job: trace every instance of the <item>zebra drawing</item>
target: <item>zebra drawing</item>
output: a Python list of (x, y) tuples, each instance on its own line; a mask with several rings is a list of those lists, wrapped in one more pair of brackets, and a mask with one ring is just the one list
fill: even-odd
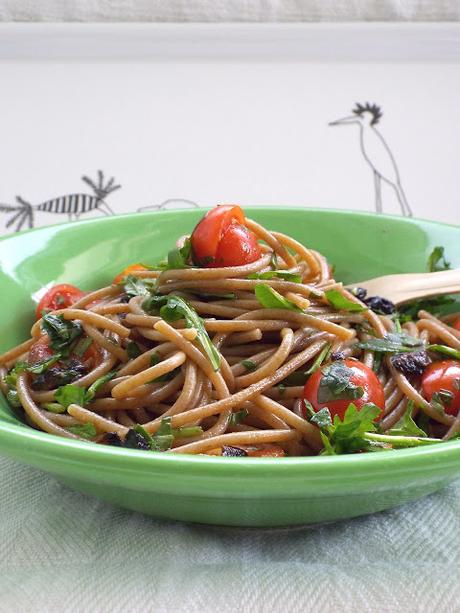
[(80, 215), (90, 212), (97, 209), (106, 215), (114, 215), (113, 211), (105, 201), (106, 197), (115, 190), (120, 189), (121, 185), (114, 185), (115, 180), (113, 177), (104, 185), (104, 173), (99, 169), (97, 183), (93, 181), (87, 176), (83, 176), (82, 179), (93, 191), (94, 195), (81, 193), (71, 194), (54, 198), (41, 203), (37, 205), (32, 205), (19, 196), (16, 197), (17, 205), (12, 205), (0, 204), (0, 212), (13, 214), (6, 224), (7, 228), (13, 227), (16, 232), (20, 231), (26, 224), (28, 228), (34, 228), (34, 212), (37, 211), (55, 214), (63, 214), (68, 215), (69, 222), (75, 219), (79, 219)]

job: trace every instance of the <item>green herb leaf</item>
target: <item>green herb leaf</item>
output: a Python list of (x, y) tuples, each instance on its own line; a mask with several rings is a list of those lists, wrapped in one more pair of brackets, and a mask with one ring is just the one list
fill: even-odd
[(340, 292), (336, 289), (330, 289), (325, 292), (325, 296), (330, 305), (334, 307), (335, 309), (350, 312), (361, 312), (369, 309), (361, 305), (355, 303), (347, 298)]
[(6, 398), (10, 405), (14, 407), (15, 408), (19, 408), (22, 406), (19, 397), (18, 393), (16, 389), (9, 389), (6, 395)]
[(318, 355), (309, 369), (304, 373), (307, 377), (317, 371), (321, 366), (323, 362), (327, 360), (331, 352), (332, 348), (332, 344), (326, 344)]
[(438, 296), (438, 297), (422, 300), (413, 301), (399, 307), (399, 316), (402, 323), (409, 321), (416, 320), (420, 310), (424, 310), (435, 315), (439, 314), (445, 306), (453, 304), (456, 300), (454, 298), (446, 296)]
[(435, 246), (428, 259), (428, 263), (427, 267), (429, 272), (434, 272), (446, 270), (449, 270), (451, 267), (450, 263), (445, 259), (444, 247), (440, 246)]
[(414, 408), (414, 403), (410, 400), (407, 405), (406, 411), (399, 421), (388, 432), (389, 435), (398, 436), (407, 436), (426, 437), (427, 435), (425, 431), (418, 426), (415, 422), (412, 417), (412, 413)]
[(436, 344), (428, 345), (427, 349), (439, 353), (446, 355), (454, 359), (459, 360), (460, 360), (460, 350), (457, 350), (448, 346)]
[(322, 453), (324, 455), (331, 455), (355, 453), (359, 451), (367, 451), (380, 446), (366, 439), (367, 434), (376, 430), (375, 419), (380, 415), (381, 411), (378, 407), (370, 403), (364, 405), (359, 411), (354, 404), (350, 404), (347, 409), (342, 420), (336, 415), (332, 421), (329, 409), (322, 409), (317, 413), (314, 412), (313, 408), (306, 403), (307, 412), (310, 416), (310, 421), (314, 422), (321, 430), (321, 436), (324, 446)]
[(85, 394), (84, 400), (85, 404), (91, 402), (94, 398), (99, 389), (106, 383), (116, 376), (116, 371), (109, 371), (108, 373), (102, 376), (97, 379), (90, 385)]
[(187, 238), (184, 243), (183, 247), (179, 249), (175, 249), (169, 252), (167, 258), (167, 264), (164, 269), (182, 269), (191, 267), (189, 264), (191, 256), (191, 243), (190, 238)]
[(156, 279), (138, 277), (134, 275), (128, 275), (124, 277), (120, 283), (123, 287), (126, 294), (131, 297), (138, 296), (149, 296), (152, 292), (156, 291), (157, 284)]
[(276, 253), (276, 252), (273, 251), (271, 254), (270, 259), (270, 267), (274, 270), (276, 270), (278, 267), (278, 257)]
[(192, 288), (193, 289), (187, 288), (185, 291), (188, 293), (199, 296), (201, 299), (210, 300), (236, 300), (236, 294), (232, 292), (224, 293), (223, 294), (215, 293), (203, 292), (198, 289)]
[(76, 404), (80, 406), (84, 406), (85, 402), (85, 397), (86, 393), (84, 388), (77, 386), (73, 384), (68, 384), (58, 388), (54, 395), (56, 401), (66, 409), (72, 404)]
[(80, 357), (82, 357), (93, 343), (93, 339), (91, 337), (87, 337), (78, 341), (78, 342), (73, 350), (73, 354), (74, 353)]
[(421, 347), (424, 343), (420, 340), (405, 333), (387, 333), (384, 338), (375, 338), (360, 342), (355, 345), (359, 348), (384, 353), (401, 353), (413, 351), (417, 348)]
[(198, 426), (186, 426), (178, 428), (172, 428), (172, 434), (174, 438), (188, 438), (201, 435), (203, 431), (202, 427)]
[(242, 409), (240, 410), (232, 413), (230, 417), (229, 424), (230, 427), (232, 427), (239, 424), (243, 422), (249, 414), (249, 413), (246, 409)]
[(41, 326), (44, 332), (46, 332), (50, 338), (50, 344), (51, 348), (62, 353), (62, 351), (68, 349), (70, 344), (75, 340), (82, 335), (83, 331), (82, 324), (76, 321), (65, 320), (62, 315), (43, 314)]
[(28, 365), (24, 368), (29, 372), (37, 375), (42, 374), (48, 370), (48, 368), (55, 364), (55, 363), (61, 359), (61, 354), (57, 353), (47, 359), (41, 362), (36, 363), (32, 365)]
[(60, 404), (56, 402), (49, 402), (51, 403), (46, 403), (42, 405), (46, 410), (52, 413), (56, 414), (60, 414), (65, 413), (66, 409), (65, 407)]
[(322, 404), (341, 399), (356, 399), (361, 398), (364, 394), (364, 389), (360, 386), (358, 386), (351, 381), (353, 374), (353, 370), (347, 366), (343, 361), (337, 361), (322, 369), (323, 375), (321, 379), (317, 394), (318, 402)]
[(221, 361), (220, 353), (211, 341), (204, 325), (203, 321), (196, 312), (183, 298), (173, 295), (167, 296), (152, 296), (143, 301), (142, 308), (147, 312), (158, 312), (163, 319), (168, 322), (176, 321), (181, 319), (185, 320), (187, 328), (194, 328), (198, 331), (196, 339), (200, 344), (205, 352), (214, 370), (218, 371)]
[(142, 353), (138, 345), (133, 341), (129, 341), (126, 346), (126, 348), (127, 354), (130, 359), (134, 359), (138, 357)]
[(279, 383), (276, 387), (278, 388), (280, 396), (284, 396), (283, 395), (285, 391), (287, 386), (283, 383)]
[(69, 426), (67, 429), (74, 434), (75, 434), (84, 438), (89, 438), (87, 439), (93, 438), (98, 434), (95, 427), (93, 423), (88, 422), (88, 423)]
[(252, 372), (256, 370), (257, 368), (257, 364), (251, 360), (247, 359), (246, 359), (241, 362), (241, 363), (245, 368), (248, 372)]
[(266, 280), (279, 278), (286, 281), (297, 283), (301, 283), (302, 279), (301, 275), (281, 270), (274, 270), (261, 273), (253, 273), (247, 276), (247, 279), (257, 279)]
[(277, 309), (285, 309), (298, 312), (302, 312), (300, 308), (295, 305), (294, 303), (287, 299), (267, 284), (261, 284), (263, 283), (255, 285), (255, 294), (259, 302), (264, 308)]

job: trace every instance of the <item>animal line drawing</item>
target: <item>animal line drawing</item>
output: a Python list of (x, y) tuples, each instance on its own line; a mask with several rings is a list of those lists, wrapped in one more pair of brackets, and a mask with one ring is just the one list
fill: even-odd
[(153, 211), (168, 210), (190, 208), (200, 208), (199, 204), (193, 201), (186, 199), (168, 199), (158, 205), (150, 205), (138, 208), (137, 212)]
[(378, 124), (383, 114), (381, 108), (377, 105), (366, 102), (365, 104), (356, 103), (356, 107), (352, 111), (352, 115), (329, 123), (330, 126), (357, 124), (360, 129), (360, 143), (361, 151), (366, 161), (370, 166), (373, 172), (375, 193), (375, 207), (377, 213), (382, 213), (382, 199), (381, 182), (383, 181), (394, 189), (401, 208), (402, 215), (410, 218), (413, 214), (402, 186), (399, 171), (393, 155), (384, 138), (375, 126)]
[(114, 211), (110, 208), (105, 199), (111, 193), (121, 188), (121, 185), (116, 184), (113, 177), (105, 183), (104, 174), (101, 170), (97, 170), (98, 177), (96, 183), (87, 176), (82, 176), (82, 180), (93, 190), (94, 194), (77, 193), (56, 197), (35, 205), (30, 204), (20, 196), (16, 196), (17, 205), (0, 204), (0, 212), (7, 213), (14, 213), (6, 223), (7, 228), (13, 227), (15, 232), (19, 232), (27, 223), (29, 229), (34, 227), (34, 211), (46, 212), (58, 215), (67, 214), (69, 221), (78, 220), (81, 215), (97, 209), (106, 215), (114, 215)]

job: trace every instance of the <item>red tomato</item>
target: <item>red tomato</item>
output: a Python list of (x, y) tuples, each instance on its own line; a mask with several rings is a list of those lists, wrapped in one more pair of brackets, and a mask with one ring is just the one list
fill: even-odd
[(453, 323), (452, 325), (455, 329), (460, 331), (460, 317), (458, 317)]
[(84, 296), (84, 292), (72, 285), (68, 284), (58, 284), (58, 285), (51, 287), (43, 296), (37, 306), (36, 311), (36, 319), (40, 319), (43, 310), (48, 311), (56, 310), (69, 307), (83, 296)]
[(39, 363), (44, 361), (50, 358), (53, 354), (53, 350), (49, 346), (49, 338), (47, 334), (41, 336), (37, 342), (32, 345), (29, 351), (28, 359), (28, 363), (31, 365)]
[(117, 284), (121, 282), (125, 276), (129, 275), (130, 274), (135, 271), (139, 271), (148, 270), (147, 267), (139, 263), (135, 263), (135, 264), (130, 265), (123, 270), (120, 274), (115, 277), (112, 283)]
[[(318, 402), (318, 390), (323, 374), (321, 369), (318, 369), (308, 380), (304, 388), (303, 398), (310, 402), (316, 412), (325, 407), (329, 408), (332, 417), (337, 415), (342, 419), (350, 403), (354, 404), (358, 410), (366, 403), (373, 403), (378, 407), (383, 410), (385, 401), (383, 388), (375, 373), (368, 367), (361, 362), (351, 359), (345, 359), (344, 364), (354, 372), (350, 378), (350, 382), (364, 389), (364, 393), (361, 398), (350, 400), (351, 399), (335, 400), (324, 403)], [(382, 416), (380, 415), (377, 420)]]
[(235, 205), (226, 205), (216, 207), (207, 213), (195, 228), (191, 236), (192, 250), (195, 263), (204, 267), (236, 266), (251, 263), (261, 257), (261, 251), (254, 234), (244, 226), (245, 218), (242, 209)]
[(431, 401), (433, 394), (442, 390), (452, 393), (452, 401), (449, 403), (443, 402), (446, 414), (456, 415), (460, 407), (460, 362), (453, 360), (435, 361), (426, 368), (422, 377), (422, 388), (423, 394), (427, 401)]

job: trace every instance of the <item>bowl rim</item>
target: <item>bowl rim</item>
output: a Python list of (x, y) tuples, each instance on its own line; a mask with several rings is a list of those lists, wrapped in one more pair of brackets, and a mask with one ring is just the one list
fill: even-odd
[[(27, 444), (28, 451), (39, 455), (58, 456), (71, 462), (85, 462), (89, 455), (101, 467), (148, 470), (154, 465), (161, 469), (173, 468), (179, 472), (193, 467), (207, 470), (209, 474), (220, 473), (235, 474), (243, 469), (254, 475), (276, 471), (286, 471), (287, 467), (302, 472), (307, 468), (314, 473), (332, 473), (334, 477), (349, 476), (351, 466), (363, 473), (375, 473), (376, 468), (394, 471), (397, 467), (414, 469), (420, 460), (430, 459), (447, 462), (457, 462), (460, 457), (460, 439), (412, 448), (398, 450), (394, 453), (387, 452), (326, 456), (310, 456), (275, 458), (225, 458), (217, 456), (179, 454), (125, 449), (83, 441), (76, 441), (42, 432), (24, 424), (15, 424), (0, 419), (0, 450)], [(435, 227), (446, 227), (460, 232), (460, 226), (437, 221), (418, 218), (342, 209), (272, 205), (274, 206), (244, 206), (245, 210), (255, 214), (268, 211), (291, 212), (309, 212), (326, 216), (338, 214), (369, 219), (384, 219), (401, 224), (414, 225), (420, 223)], [(178, 212), (192, 216), (198, 212), (209, 210), (206, 207), (123, 214), (48, 225), (0, 237), (0, 243), (11, 242), (31, 233), (44, 233), (56, 229), (75, 228), (137, 219), (141, 220), (153, 216), (166, 217)], [(426, 470), (424, 461), (419, 470)]]

